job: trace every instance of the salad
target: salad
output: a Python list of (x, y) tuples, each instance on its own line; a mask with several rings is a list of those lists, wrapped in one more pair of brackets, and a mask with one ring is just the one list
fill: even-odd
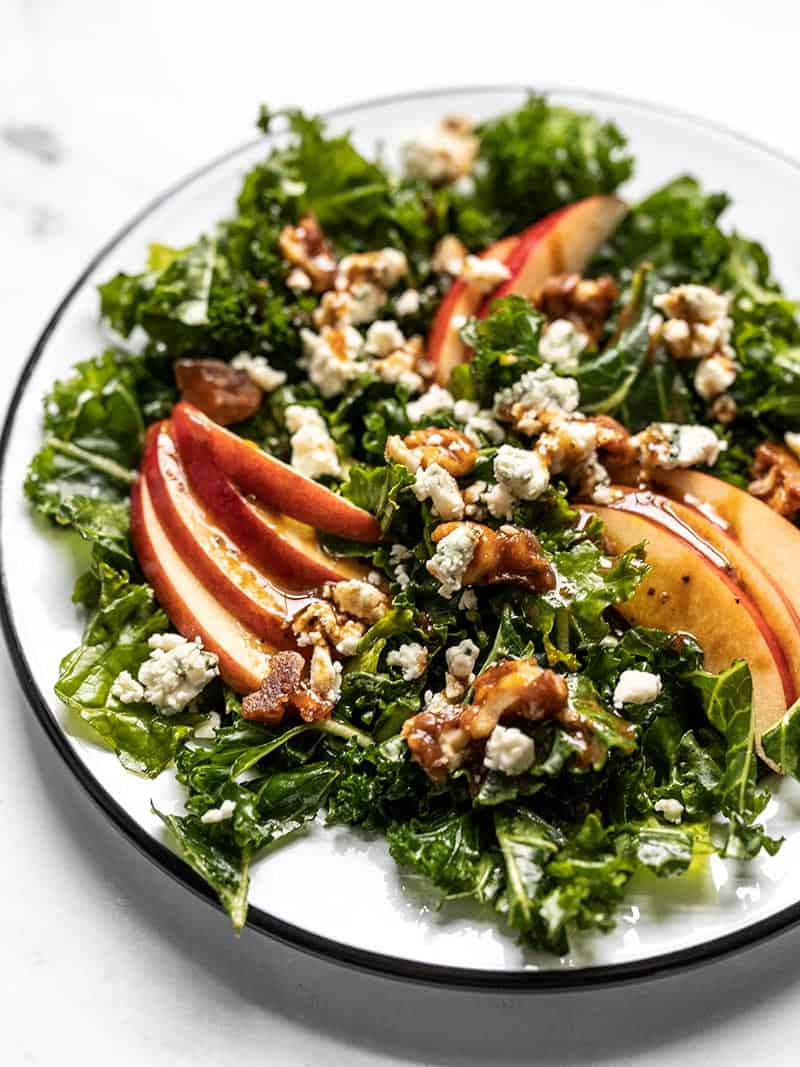
[(300, 112), (260, 113), (261, 130), (286, 133), (244, 178), (234, 213), (186, 248), (152, 244), (142, 270), (115, 275), (98, 288), (106, 347), (53, 385), (44, 402), (44, 443), (31, 462), (24, 490), (36, 512), (87, 541), (92, 563), (76, 582), (73, 602), (87, 618), (82, 643), (61, 661), (56, 693), (134, 773), (153, 777), (172, 767), (186, 792), (182, 812), (156, 812), (240, 929), (247, 916), (248, 869), (314, 819), (381, 833), (396, 864), (425, 876), (446, 898), (471, 898), (527, 945), (564, 954), (573, 930), (610, 930), (632, 876), (675, 878), (712, 853), (742, 861), (781, 847), (758, 822), (768, 798), (767, 773), (800, 774), (800, 531), (800, 331), (796, 306), (774, 281), (765, 249), (720, 222), (729, 199), (683, 174), (632, 205), (616, 195), (636, 166), (617, 127), (531, 95), (517, 111), (477, 124), (452, 115), (405, 147), (400, 170), (361, 155), (350, 140)]

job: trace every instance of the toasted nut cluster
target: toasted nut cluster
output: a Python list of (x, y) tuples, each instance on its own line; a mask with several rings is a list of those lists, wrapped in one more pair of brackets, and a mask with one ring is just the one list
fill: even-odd
[(261, 405), (263, 393), (244, 370), (237, 369), (222, 360), (210, 359), (180, 359), (175, 364), (175, 378), (183, 400), (191, 403), (219, 425), (225, 426), (242, 421), (255, 413)]
[(333, 284), (334, 288), (324, 293), (321, 303), (314, 313), (314, 321), (317, 328), (326, 325), (337, 326), (366, 323), (376, 319), (387, 300), (387, 291), (397, 284), (407, 273), (408, 266), (405, 254), (397, 249), (385, 248), (378, 250), (346, 256), (339, 264)]
[(480, 755), (487, 740), (500, 721), (511, 718), (532, 721), (565, 717), (568, 712), (568, 689), (563, 677), (548, 669), (540, 667), (534, 658), (505, 662), (489, 669), (479, 676), (475, 683), (472, 703), (464, 706), (451, 705), (438, 693), (423, 711), (405, 722), (402, 732), (412, 756), (433, 780), (441, 781), (465, 762)]
[(278, 241), (279, 249), (284, 258), (307, 275), (315, 292), (323, 292), (333, 287), (337, 273), (337, 261), (332, 248), (322, 232), (315, 217), (311, 214), (301, 217), (297, 226), (287, 225), (281, 231)]
[(789, 519), (794, 519), (800, 512), (800, 462), (788, 448), (774, 442), (764, 442), (757, 448), (752, 469), (753, 480), (748, 487), (750, 493), (764, 501), (768, 506), (781, 515)]
[(534, 299), (534, 303), (549, 321), (565, 319), (571, 322), (595, 343), (599, 340), (606, 320), (618, 295), (618, 287), (613, 278), (605, 275), (595, 279), (585, 279), (576, 273), (553, 275), (543, 285)]
[(315, 692), (305, 677), (306, 661), (299, 653), (291, 651), (281, 651), (271, 657), (267, 673), (258, 691), (244, 697), (242, 704), (242, 716), (247, 720), (267, 723), (271, 725), (279, 724), (288, 710), (295, 709), (304, 721), (314, 721), (329, 717), (333, 708), (333, 703), (325, 699)]
[(730, 358), (733, 354), (729, 344), (732, 321), (729, 316), (729, 301), (725, 296), (706, 286), (694, 284), (685, 284), (674, 287), (667, 292), (656, 297), (654, 303), (666, 317), (666, 321), (662, 321), (660, 316), (656, 316), (651, 325), (651, 335), (664, 342), (671, 355), (677, 359), (705, 359), (717, 353)]
[(542, 553), (540, 543), (532, 531), (509, 525), (502, 526), (497, 530), (475, 522), (449, 522), (438, 525), (432, 532), (432, 541), (436, 544), (457, 529), (466, 527), (473, 531), (474, 552), (461, 580), (463, 586), (493, 584), (505, 582), (519, 585), (538, 592), (554, 588), (555, 580), (551, 566)]
[(385, 615), (391, 607), (390, 599), (385, 592), (373, 584), (356, 579), (326, 583), (320, 597), (311, 601), (292, 619), (291, 628), (299, 646), (333, 647), (340, 655), (349, 656), (354, 654), (359, 641), (368, 628)]
[(466, 247), (459, 238), (452, 234), (448, 234), (439, 240), (434, 249), (431, 264), (434, 271), (438, 273), (447, 273), (457, 278), (461, 274), (468, 251)]
[(437, 464), (454, 477), (458, 478), (469, 474), (473, 469), (478, 457), (478, 452), (474, 444), (464, 433), (448, 428), (443, 429), (432, 427), (411, 432), (403, 438), (397, 435), (388, 437), (385, 452), (385, 457), (405, 466), (412, 472)]
[(424, 359), (424, 347), (422, 338), (418, 335), (405, 340), (401, 346), (374, 360), (372, 364), (372, 370), (383, 380), (389, 383), (398, 383), (406, 386), (411, 394), (417, 392), (424, 386), (423, 378), (419, 371)]

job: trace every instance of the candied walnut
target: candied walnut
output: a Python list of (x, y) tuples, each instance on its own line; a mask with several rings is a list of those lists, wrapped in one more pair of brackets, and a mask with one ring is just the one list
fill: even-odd
[(244, 697), (242, 704), (242, 715), (246, 720), (264, 722), (273, 725), (280, 723), (289, 707), (295, 709), (305, 721), (313, 721), (330, 716), (333, 705), (311, 689), (304, 678), (306, 663), (302, 655), (292, 651), (282, 651), (271, 657), (267, 674), (258, 690)]
[(424, 710), (403, 723), (402, 734), (407, 743), (412, 757), (434, 781), (441, 782), (463, 763), (468, 754), (469, 737), (460, 725), (460, 721), (464, 707), (450, 704), (438, 694)]
[(565, 679), (551, 670), (540, 666), (534, 658), (506, 661), (484, 671), (475, 681), (472, 705), (465, 708), (460, 723), (469, 737), (475, 740), (487, 738), (501, 719), (518, 717), (532, 722), (559, 717), (568, 704), (568, 689)]
[(216, 423), (225, 426), (242, 421), (255, 413), (261, 405), (263, 393), (244, 370), (234, 368), (224, 361), (212, 359), (179, 359), (175, 365), (175, 378), (183, 400), (193, 404)]
[(771, 508), (787, 519), (794, 519), (800, 512), (800, 463), (790, 450), (775, 442), (767, 441), (758, 446), (752, 468), (753, 480), (748, 487), (749, 492), (762, 500)]
[(565, 319), (571, 322), (595, 343), (599, 340), (606, 320), (618, 295), (618, 286), (611, 276), (605, 275), (595, 279), (585, 279), (576, 273), (554, 275), (546, 280), (534, 299), (534, 303), (549, 321)]
[(509, 525), (502, 526), (496, 531), (487, 526), (473, 522), (449, 522), (438, 525), (432, 532), (432, 541), (436, 544), (460, 527), (467, 527), (476, 533), (474, 552), (461, 580), (462, 586), (492, 584), (508, 582), (539, 592), (554, 589), (555, 579), (551, 566), (542, 553), (538, 539), (532, 531)]
[(346, 257), (341, 261), (336, 282), (338, 288), (353, 291), (358, 285), (371, 284), (385, 291), (392, 288), (408, 273), (408, 264), (405, 254), (399, 250), (391, 248), (384, 248), (378, 250), (352, 254)]
[(630, 432), (618, 421), (607, 415), (596, 415), (589, 418), (599, 429), (596, 447), (599, 456), (613, 481), (625, 484), (634, 484), (640, 479), (639, 451), (632, 442)]
[(413, 472), (437, 464), (454, 477), (462, 477), (472, 471), (478, 458), (478, 452), (474, 444), (465, 434), (453, 429), (441, 429), (433, 427), (412, 432), (402, 438), (394, 434), (388, 438), (385, 451), (386, 457), (405, 466)]
[(287, 261), (304, 272), (311, 282), (311, 286), (315, 292), (322, 292), (333, 288), (337, 273), (337, 261), (332, 248), (324, 236), (315, 217), (311, 214), (301, 217), (297, 226), (287, 225), (281, 231), (278, 242), (280, 252)]
[(317, 646), (333, 646), (341, 655), (352, 655), (360, 639), (367, 629), (364, 623), (350, 617), (342, 611), (338, 611), (327, 599), (314, 599), (292, 619), (291, 629), (300, 647)]

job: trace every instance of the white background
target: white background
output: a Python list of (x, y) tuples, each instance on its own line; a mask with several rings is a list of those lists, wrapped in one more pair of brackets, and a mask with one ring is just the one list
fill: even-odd
[[(800, 157), (795, 81), (800, 43), (800, 9), (786, 0), (651, 3), (608, 0), (506, 3), (277, 3), (81, 0), (0, 0), (0, 314), (3, 361), (0, 383), (2, 403), (45, 318), (98, 245), (150, 197), (200, 163), (249, 137), (258, 101), (320, 110), (363, 98), (423, 87), (508, 82), (597, 88), (643, 98), (717, 119)], [(172, 1067), (260, 1062), (278, 1065), (447, 1064), (694, 1064), (796, 1063), (796, 1017), (800, 1004), (800, 933), (794, 932), (743, 955), (676, 978), (599, 992), (533, 998), (436, 991), (369, 977), (303, 956), (249, 931), (235, 941), (225, 919), (163, 876), (117, 834), (68, 775), (26, 705), (2, 650), (3, 724), (0, 752), (0, 1058), (3, 1063)], [(20, 127), (39, 127), (38, 151), (19, 147)], [(675, 147), (675, 171), (691, 166)]]

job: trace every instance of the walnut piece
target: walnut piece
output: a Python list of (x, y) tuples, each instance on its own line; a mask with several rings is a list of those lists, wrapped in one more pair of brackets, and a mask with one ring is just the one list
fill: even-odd
[(259, 690), (244, 697), (242, 704), (243, 719), (276, 725), (280, 723), (288, 709), (296, 710), (304, 721), (314, 721), (329, 717), (333, 707), (332, 703), (324, 699), (312, 689), (305, 678), (306, 662), (298, 652), (282, 651), (273, 655), (270, 660), (268, 670)]
[(473, 469), (478, 459), (478, 451), (473, 442), (463, 433), (453, 429), (432, 427), (414, 431), (402, 438), (395, 434), (388, 438), (385, 451), (386, 457), (405, 466), (412, 472), (437, 464), (454, 477), (458, 478), (469, 474)]
[(496, 531), (487, 526), (474, 522), (449, 522), (438, 525), (432, 532), (432, 541), (436, 544), (457, 529), (466, 527), (473, 531), (475, 547), (472, 558), (465, 571), (462, 580), (462, 586), (493, 584), (507, 582), (540, 592), (554, 588), (555, 580), (551, 566), (542, 553), (540, 543), (532, 531), (509, 525), (502, 526)]
[(800, 512), (800, 462), (789, 449), (775, 442), (766, 441), (758, 446), (752, 468), (753, 480), (748, 487), (749, 493), (763, 500), (773, 511), (792, 521)]
[(576, 273), (554, 275), (546, 280), (534, 298), (534, 303), (549, 321), (565, 319), (571, 322), (596, 344), (600, 337), (606, 320), (618, 295), (618, 286), (611, 276), (605, 275), (595, 279), (585, 279)]
[(332, 288), (336, 279), (337, 271), (337, 261), (332, 248), (322, 232), (315, 217), (310, 214), (302, 217), (296, 226), (288, 225), (281, 230), (278, 241), (279, 249), (284, 258), (294, 266), (301, 269), (310, 280), (314, 292), (323, 292)]
[(213, 359), (179, 359), (175, 364), (175, 378), (183, 400), (191, 403), (219, 425), (225, 426), (242, 421), (255, 413), (261, 405), (263, 393), (244, 370), (234, 368), (224, 361)]

